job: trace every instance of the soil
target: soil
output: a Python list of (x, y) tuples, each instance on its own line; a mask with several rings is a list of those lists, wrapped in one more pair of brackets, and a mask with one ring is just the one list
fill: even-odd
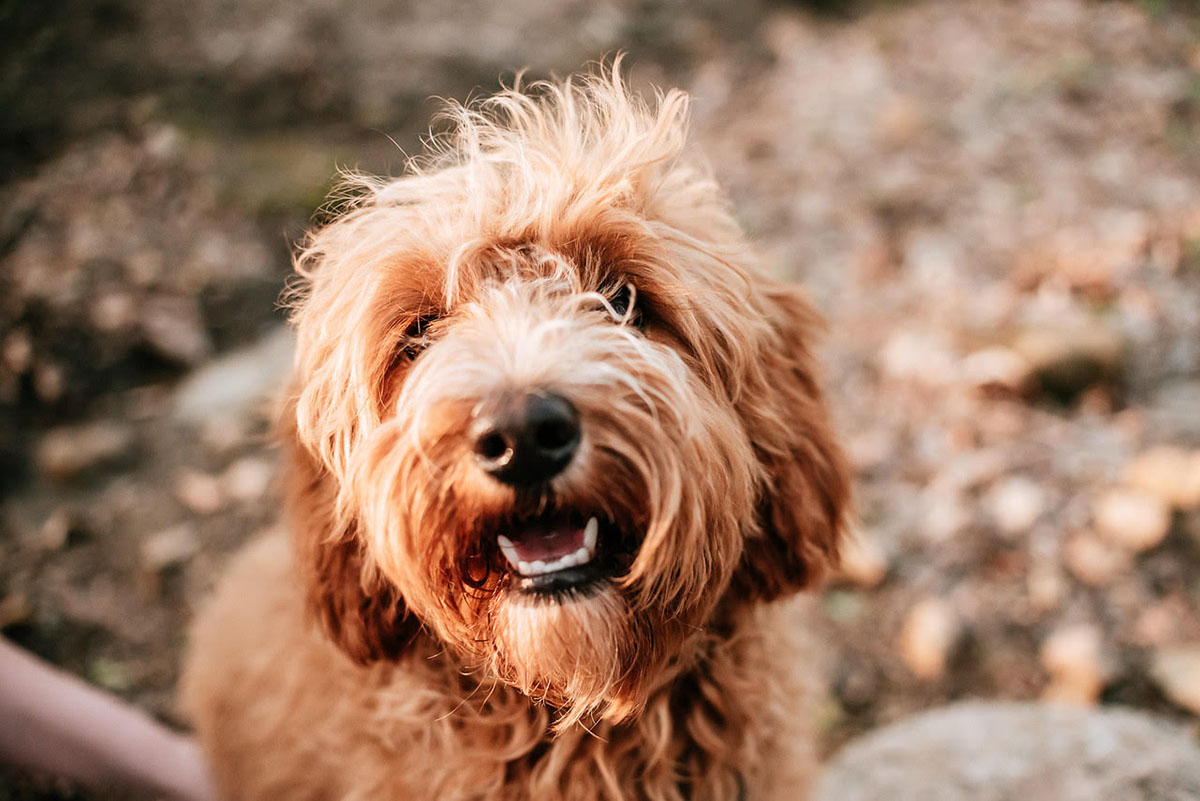
[[(1200, 35), (1190, 3), (958, 0), (900, 3), (656, 2), (418, 3), (255, 0), (237, 3), (61, 0), (0, 8), (0, 464), (0, 629), (16, 643), (182, 727), (172, 698), (188, 619), (233, 550), (276, 520), (270, 394), (287, 373), (290, 348), (276, 301), (290, 273), (290, 248), (320, 211), (339, 167), (398, 174), (444, 96), (460, 98), (497, 87), (499, 76), (566, 74), (618, 50), (628, 51), (636, 86), (681, 85), (694, 95), (694, 132), (764, 260), (779, 274), (805, 283), (830, 323), (823, 347), (831, 401), (857, 471), (859, 545), (821, 595), (829, 693), (819, 725), (827, 752), (870, 728), (957, 698), (1058, 699), (1136, 706), (1195, 724), (1193, 654), (1200, 651), (1200, 494), (1188, 496), (1190, 476), (1200, 483)], [(0, 799), (106, 798), (42, 778), (0, 773)], [(1144, 455), (1162, 451), (1173, 469), (1154, 471)]]

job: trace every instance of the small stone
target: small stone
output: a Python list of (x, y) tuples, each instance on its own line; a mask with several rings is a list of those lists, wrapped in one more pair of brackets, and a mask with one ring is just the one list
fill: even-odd
[(128, 690), (134, 683), (134, 676), (128, 664), (104, 657), (95, 657), (88, 665), (88, 676), (89, 680), (109, 690), (116, 691)]
[(1088, 704), (1095, 704), (1105, 683), (1101, 657), (1101, 638), (1099, 628), (1090, 624), (1079, 624), (1060, 629), (1051, 634), (1043, 644), (1040, 651), (1040, 661), (1052, 680), (1042, 693), (1042, 700)]
[(1181, 621), (1187, 613), (1188, 603), (1174, 598), (1169, 598), (1153, 605), (1139, 615), (1134, 625), (1134, 641), (1139, 645), (1152, 647), (1164, 645), (1177, 639), (1181, 630)]
[(960, 364), (960, 370), (963, 380), (968, 384), (984, 392), (1012, 395), (1023, 395), (1031, 388), (1032, 368), (1028, 361), (1015, 351), (1009, 348), (997, 346), (973, 352), (963, 359)]
[(71, 515), (64, 509), (60, 508), (53, 511), (42, 525), (38, 532), (38, 546), (47, 551), (54, 551), (62, 549), (68, 542), (71, 528)]
[(1098, 538), (1088, 532), (1081, 532), (1072, 536), (1067, 542), (1064, 548), (1064, 559), (1066, 567), (1076, 579), (1085, 585), (1093, 587), (1107, 586), (1119, 575), (1127, 571), (1132, 563), (1128, 552)]
[(1054, 561), (1046, 559), (1037, 559), (1032, 562), (1026, 580), (1027, 592), (1031, 608), (1040, 615), (1057, 607), (1061, 602), (1066, 593), (1065, 580), (1058, 566)]
[(21, 593), (12, 593), (0, 598), (0, 630), (28, 620), (32, 611), (26, 596)]
[(863, 472), (881, 467), (898, 449), (894, 432), (880, 428), (870, 428), (848, 434), (845, 442), (846, 452), (856, 470)]
[(926, 598), (915, 605), (909, 612), (904, 622), (898, 643), (901, 659), (913, 674), (919, 678), (927, 680), (937, 679), (944, 673), (949, 654), (959, 634), (960, 624), (954, 611), (945, 600), (938, 598)]
[(0, 355), (6, 368), (15, 375), (20, 375), (27, 371), (32, 363), (33, 347), (32, 341), (27, 331), (23, 329), (16, 329), (8, 334), (4, 341)]
[(1139, 490), (1119, 488), (1106, 492), (1095, 505), (1093, 513), (1098, 533), (1108, 541), (1132, 552), (1141, 552), (1152, 548), (1162, 542), (1171, 527), (1171, 508), (1160, 499)]
[(888, 570), (887, 556), (874, 535), (862, 530), (857, 530), (844, 542), (841, 552), (840, 575), (852, 583), (867, 588), (877, 587), (886, 577)]
[(1025, 477), (1019, 476), (1008, 478), (994, 485), (984, 498), (985, 507), (1002, 533), (1011, 536), (1027, 532), (1045, 511), (1047, 504), (1046, 492), (1039, 484)]
[(919, 134), (925, 124), (925, 115), (918, 101), (909, 96), (899, 96), (892, 98), (884, 103), (877, 117), (875, 132), (877, 140), (884, 146), (895, 147), (910, 141)]
[(947, 385), (955, 374), (957, 358), (943, 338), (928, 333), (901, 330), (891, 336), (883, 346), (880, 356), (884, 372), (893, 378), (931, 386)]
[(174, 493), (181, 503), (196, 514), (210, 514), (220, 509), (223, 503), (223, 495), (221, 483), (216, 477), (199, 471), (185, 470), (178, 475), (174, 483)]
[(91, 319), (94, 326), (101, 331), (110, 332), (131, 328), (137, 321), (137, 304), (131, 295), (123, 292), (112, 292), (101, 296), (95, 302), (91, 310)]
[(161, 531), (149, 537), (141, 544), (141, 562), (144, 569), (152, 575), (184, 563), (193, 557), (200, 549), (199, 539), (193, 527), (188, 524), (181, 524)]
[(254, 457), (245, 457), (236, 461), (226, 469), (220, 480), (224, 492), (233, 499), (248, 503), (261, 499), (270, 486), (274, 473), (272, 465), (262, 459)]
[(852, 623), (861, 618), (866, 606), (860, 593), (843, 589), (832, 589), (824, 594), (823, 601), (825, 614), (831, 620), (837, 623)]
[(197, 303), (192, 299), (180, 297), (156, 297), (145, 303), (141, 310), (140, 325), (142, 336), (149, 345), (162, 356), (178, 363), (190, 365), (197, 364), (206, 359), (212, 352), (212, 344), (204, 324), (203, 317)]
[(223, 455), (228, 453), (244, 442), (249, 435), (242, 416), (230, 415), (210, 418), (204, 421), (200, 428), (198, 435), (200, 443), (211, 453), (215, 455)]
[(61, 368), (54, 364), (48, 363), (38, 364), (34, 370), (33, 383), (35, 393), (40, 400), (46, 403), (55, 403), (62, 397), (64, 380)]
[(1200, 643), (1161, 649), (1154, 654), (1151, 669), (1152, 676), (1171, 700), (1195, 714), (1200, 716)]
[(924, 524), (920, 532), (927, 542), (936, 543), (946, 542), (958, 536), (971, 520), (971, 513), (967, 508), (958, 492), (926, 492), (926, 510), (923, 516)]
[(76, 427), (65, 427), (52, 430), (43, 437), (37, 448), (37, 462), (44, 475), (55, 480), (66, 480), (99, 466), (119, 461), (127, 456), (135, 443), (132, 433), (128, 428), (111, 423), (102, 422)]
[(1200, 451), (1192, 452), (1169, 446), (1161, 446), (1149, 450), (1139, 455), (1129, 463), (1125, 470), (1124, 481), (1130, 487), (1157, 498), (1173, 507), (1186, 510), (1200, 507)]

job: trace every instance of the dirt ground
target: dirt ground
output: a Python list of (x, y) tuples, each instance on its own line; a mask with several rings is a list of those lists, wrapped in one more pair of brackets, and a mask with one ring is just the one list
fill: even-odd
[[(197, 0), (184, 6), (133, 0), (0, 2), (0, 454), (0, 627), (7, 638), (178, 725), (172, 696), (189, 616), (232, 551), (276, 518), (269, 396), (288, 371), (290, 344), (275, 301), (289, 273), (289, 250), (322, 202), (338, 166), (396, 173), (427, 127), (437, 100), (488, 90), (515, 67), (562, 75), (615, 50), (628, 50), (636, 85), (677, 84), (694, 94), (694, 132), (769, 266), (807, 286), (830, 322), (824, 350), (833, 407), (857, 471), (859, 534), (842, 575), (821, 592), (829, 694), (819, 723), (828, 752), (864, 730), (958, 698), (1041, 698), (1142, 707), (1194, 725), (1200, 715), (1200, 30), (1191, 4), (1013, 0), (846, 3), (520, 0), (508, 4)], [(102, 798), (43, 779), (0, 773), (0, 799)]]

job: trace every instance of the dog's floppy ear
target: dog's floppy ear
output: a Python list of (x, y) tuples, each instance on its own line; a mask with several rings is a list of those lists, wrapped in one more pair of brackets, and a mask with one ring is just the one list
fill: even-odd
[(333, 477), (299, 440), (296, 434), (293, 413), (285, 412), (281, 431), (289, 460), (287, 488), (288, 514), (299, 578), (303, 585), (309, 614), (316, 619), (333, 642), (358, 664), (366, 664), (378, 660), (395, 660), (414, 642), (420, 631), (420, 622), (409, 613), (400, 592), (371, 565), (353, 521), (340, 521), (335, 511), (336, 489)]
[(760, 503), (758, 531), (747, 538), (742, 560), (734, 575), (730, 589), (736, 595), (751, 600), (771, 600), (816, 584), (828, 568), (835, 566), (849, 504), (849, 469), (832, 431), (810, 347), (822, 324), (800, 289), (772, 282), (765, 293), (766, 314), (770, 330), (737, 403), (765, 473)]

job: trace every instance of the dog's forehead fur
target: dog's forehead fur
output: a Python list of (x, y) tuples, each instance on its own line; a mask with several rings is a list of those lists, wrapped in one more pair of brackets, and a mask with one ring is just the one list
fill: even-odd
[[(675, 89), (650, 106), (629, 93), (615, 73), (562, 85), (540, 83), (527, 92), (507, 91), (472, 107), (452, 106), (446, 113), (452, 130), (433, 141), (430, 154), (411, 163), (409, 175), (395, 181), (352, 175), (348, 182), (356, 199), (335, 224), (318, 230), (296, 263), (307, 282), (300, 294), (322, 302), (300, 302), (295, 316), (301, 340), (300, 372), (319, 373), (333, 347), (341, 352), (336, 363), (367, 382), (379, 381), (392, 366), (389, 343), (399, 343), (416, 318), (451, 316), (497, 280), (553, 273), (579, 292), (606, 291), (626, 282), (634, 285), (643, 305), (655, 312), (654, 336), (674, 342), (702, 370), (726, 382), (736, 395), (762, 338), (773, 336), (762, 278), (717, 186), (702, 163), (685, 151), (687, 96)], [(340, 464), (360, 431), (378, 423), (386, 413), (361, 396), (324, 398), (324, 405), (348, 409), (343, 440), (322, 450), (332, 464)], [(339, 333), (340, 320), (359, 320), (358, 336), (348, 343)]]

